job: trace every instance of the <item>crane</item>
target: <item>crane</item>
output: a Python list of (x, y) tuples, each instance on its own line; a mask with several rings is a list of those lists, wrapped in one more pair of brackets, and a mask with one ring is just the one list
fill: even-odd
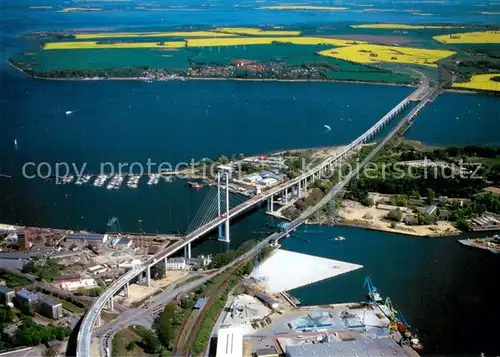
[(368, 288), (368, 296), (371, 302), (378, 303), (382, 302), (383, 300), (379, 293), (377, 288), (373, 285), (371, 278), (368, 276), (366, 276), (363, 286)]

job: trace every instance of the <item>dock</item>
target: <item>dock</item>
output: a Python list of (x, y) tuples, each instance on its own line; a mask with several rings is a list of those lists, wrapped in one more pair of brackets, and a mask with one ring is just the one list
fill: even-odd
[(458, 242), (463, 245), (469, 247), (481, 249), (489, 251), (495, 254), (500, 254), (500, 236), (495, 236), (487, 238), (479, 239), (467, 239), (459, 240)]

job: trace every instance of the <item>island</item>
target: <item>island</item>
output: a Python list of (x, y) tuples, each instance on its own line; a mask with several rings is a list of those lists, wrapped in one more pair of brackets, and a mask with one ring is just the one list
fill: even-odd
[(10, 64), (33, 78), (77, 80), (128, 79), (148, 81), (159, 81), (177, 79), (235, 79), (303, 81), (345, 81), (417, 85), (422, 73), (451, 89), (493, 92), (500, 91), (500, 61), (498, 57), (499, 32), (486, 25), (430, 24), (404, 24), (378, 23), (349, 25), (337, 27), (323, 26), (312, 27), (308, 26), (283, 27), (279, 26), (255, 27), (208, 27), (170, 28), (163, 31), (120, 31), (96, 32), (62, 31), (34, 33), (22, 35), (39, 45), (9, 58)]

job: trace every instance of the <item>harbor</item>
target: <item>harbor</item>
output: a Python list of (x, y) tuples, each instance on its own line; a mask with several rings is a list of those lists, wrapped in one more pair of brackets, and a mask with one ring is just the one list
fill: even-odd
[[(302, 356), (381, 356), (418, 357), (423, 347), (418, 338), (412, 331), (402, 312), (395, 309), (390, 298), (382, 299), (370, 278), (366, 276), (364, 285), (367, 290), (367, 299), (359, 302), (335, 303), (306, 306), (298, 306), (291, 301), (288, 294), (272, 293), (250, 284), (243, 293), (236, 292), (230, 295), (225, 308), (219, 317), (212, 335), (217, 337), (216, 356), (240, 355), (245, 356), (285, 356), (289, 357)], [(228, 340), (232, 345), (227, 345)]]
[(486, 250), (492, 253), (496, 254), (500, 254), (500, 235), (494, 235), (496, 236), (486, 238), (470, 239), (464, 239), (457, 241), (461, 244), (468, 247), (476, 248)]

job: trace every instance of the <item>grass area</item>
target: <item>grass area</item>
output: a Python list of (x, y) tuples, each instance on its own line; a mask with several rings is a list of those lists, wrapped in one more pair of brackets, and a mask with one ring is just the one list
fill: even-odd
[(349, 46), (358, 43), (365, 43), (362, 41), (356, 41), (331, 38), (311, 37), (238, 37), (234, 38), (219, 38), (191, 39), (187, 40), (187, 47), (222, 46), (253, 45), (262, 45), (266, 44), (268, 45), (276, 42), (283, 43), (288, 43), (300, 45), (318, 45), (325, 44), (337, 46)]
[(129, 38), (152, 37), (178, 37), (182, 38), (191, 37), (230, 37), (237, 36), (237, 32), (231, 31), (224, 32), (212, 31), (172, 31), (170, 32), (119, 32), (97, 33), (79, 33), (75, 34), (75, 39), (89, 39), (112, 38)]
[(217, 28), (217, 32), (218, 31), (225, 33), (243, 35), (267, 36), (300, 36), (301, 32), (299, 31), (274, 30), (263, 30), (259, 28), (253, 28), (239, 27), (235, 28), (229, 27), (223, 27), (221, 28)]
[(37, 72), (64, 70), (80, 70), (107, 69), (128, 67), (149, 68), (160, 68), (186, 70), (189, 66), (187, 56), (192, 54), (183, 49), (147, 49), (143, 48), (139, 49), (125, 49), (104, 49), (97, 51), (81, 49), (69, 50), (60, 50), (40, 51), (32, 53), (13, 56), (13, 60), (22, 68), (31, 68)]
[(326, 71), (325, 73), (328, 79), (332, 80), (361, 81), (373, 82), (380, 83), (395, 83), (404, 84), (412, 82), (414, 78), (412, 78), (403, 74), (388, 72), (379, 71), (381, 72), (344, 72)]
[(403, 24), (379, 23), (374, 24), (370, 24), (352, 25), (350, 27), (354, 28), (367, 29), (401, 29), (410, 30), (431, 29), (441, 29), (460, 28), (464, 27), (452, 26), (427, 25), (413, 25)]
[(63, 42), (51, 42), (44, 44), (43, 49), (46, 50), (61, 50), (84, 49), (102, 49), (125, 48), (180, 48), (185, 47), (185, 42), (183, 41), (154, 42), (131, 42), (105, 43), (101, 43), (94, 41), (67, 41)]
[(30, 282), (24, 278), (16, 275), (14, 275), (2, 270), (0, 270), (0, 279), (4, 280), (6, 283), (7, 287), (11, 288), (20, 287), (30, 284)]
[(348, 9), (345, 7), (320, 6), (298, 5), (281, 5), (279, 6), (263, 6), (258, 9), (269, 10), (302, 10), (323, 11), (343, 11)]
[(437, 61), (455, 54), (455, 52), (446, 50), (435, 50), (418, 48), (394, 46), (389, 46), (365, 44), (350, 46), (342, 48), (327, 50), (320, 52), (321, 55), (338, 58), (359, 63), (366, 63), (387, 62), (415, 64), (433, 67), (437, 67)]
[(235, 59), (240, 58), (262, 62), (279, 61), (283, 61), (290, 65), (301, 65), (308, 62), (327, 62), (324, 57), (317, 55), (316, 52), (330, 48), (329, 46), (323, 46), (283, 44), (273, 44), (269, 45), (237, 46), (221, 47), (220, 49), (200, 48), (190, 48), (192, 55), (188, 57), (190, 62), (198, 64), (205, 64), (209, 63), (226, 65), (231, 63)]
[(119, 331), (114, 337), (112, 343), (112, 357), (137, 357), (150, 356), (140, 347), (142, 339), (134, 330), (128, 328)]
[(481, 31), (479, 32), (475, 32), (457, 33), (453, 34), (445, 35), (434, 36), (433, 39), (439, 42), (447, 44), (453, 44), (476, 43), (500, 43), (500, 31)]
[(51, 295), (51, 299), (61, 302), (63, 308), (69, 311), (77, 314), (81, 314), (85, 313), (86, 309), (83, 308), (75, 305), (65, 300), (60, 298), (53, 295)]
[[(492, 91), (500, 92), (500, 73), (494, 74), (485, 74), (473, 75), (468, 82), (460, 83), (454, 83), (452, 86), (453, 88), (477, 90)], [(493, 80), (493, 78), (498, 78), (499, 80)]]

